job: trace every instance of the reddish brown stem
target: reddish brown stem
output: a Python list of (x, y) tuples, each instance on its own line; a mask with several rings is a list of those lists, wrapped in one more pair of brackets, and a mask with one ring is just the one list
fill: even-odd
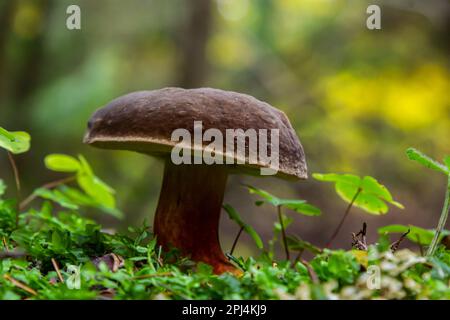
[(220, 214), (227, 177), (227, 170), (221, 166), (209, 165), (175, 165), (168, 159), (165, 164), (164, 177), (154, 223), (154, 230), (158, 243), (166, 250), (173, 246), (180, 250), (182, 255), (189, 256), (192, 260), (205, 262), (213, 266), (215, 274), (227, 271), (235, 272), (236, 268), (228, 262), (220, 247), (218, 232)]
[(349, 213), (352, 207), (354, 202), (360, 193), (361, 191), (361, 189), (359, 188), (352, 199), (347, 208), (339, 224), (330, 238), (326, 245), (327, 248), (329, 248), (331, 244), (334, 240), (339, 232)]
[(241, 227), (233, 243), (229, 254), (232, 255), (233, 255), (234, 250), (241, 235), (244, 229), (244, 227)]

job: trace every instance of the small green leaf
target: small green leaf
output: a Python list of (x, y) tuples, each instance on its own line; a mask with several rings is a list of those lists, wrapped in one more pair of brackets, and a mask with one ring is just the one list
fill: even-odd
[(231, 220), (235, 221), (241, 228), (243, 228), (246, 233), (249, 234), (259, 249), (263, 249), (263, 243), (260, 237), (254, 229), (249, 225), (243, 222), (240, 216), (236, 210), (231, 206), (227, 204), (226, 204), (222, 206), (228, 214)]
[(387, 213), (389, 209), (386, 202), (402, 209), (404, 208), (403, 205), (398, 202), (393, 200), (392, 196), (386, 187), (378, 182), (375, 178), (368, 176), (361, 178), (358, 176), (350, 174), (337, 174), (333, 173), (327, 174), (322, 174), (314, 173), (313, 176), (316, 180), (330, 182), (334, 182), (336, 193), (345, 201), (349, 203), (353, 200), (353, 204), (358, 207), (369, 213), (377, 215)]
[(108, 214), (110, 214), (118, 218), (122, 218), (123, 216), (122, 212), (115, 208), (106, 207), (88, 195), (76, 189), (64, 185), (52, 190), (43, 188), (37, 189), (34, 193), (38, 196), (45, 199), (50, 200), (57, 203), (63, 207), (69, 209), (76, 210), (81, 207), (79, 206), (96, 208)]
[(304, 200), (298, 199), (282, 199), (275, 196), (264, 190), (248, 185), (246, 186), (251, 194), (256, 194), (262, 197), (265, 200), (259, 200), (254, 203), (259, 206), (266, 202), (276, 207), (279, 206), (283, 206), (296, 212), (299, 213), (310, 216), (317, 216), (321, 214), (320, 209), (308, 203)]
[(15, 138), (14, 134), (1, 127), (0, 128), (0, 135), (7, 139), (8, 140), (12, 142), (14, 142)]
[(420, 151), (414, 148), (408, 148), (406, 152), (407, 156), (410, 160), (414, 160), (428, 168), (441, 172), (447, 175), (449, 174), (450, 170), (450, 169), (442, 164), (426, 155)]
[(289, 200), (284, 199), (280, 200), (280, 205), (284, 206), (287, 208), (299, 213), (309, 216), (317, 216), (321, 215), (321, 210), (318, 208), (310, 204), (306, 203), (306, 201), (302, 200)]
[(69, 198), (60, 191), (58, 190), (51, 190), (43, 188), (39, 188), (34, 191), (34, 194), (40, 197), (57, 203), (63, 207), (70, 209), (75, 210), (79, 208), (80, 207)]
[(39, 196), (56, 202), (63, 206), (72, 209), (81, 206), (87, 206), (96, 208), (122, 219), (123, 215), (117, 208), (114, 195), (115, 191), (96, 176), (87, 160), (82, 155), (78, 155), (78, 159), (64, 154), (50, 154), (45, 159), (45, 164), (48, 169), (60, 172), (67, 172), (76, 173), (76, 177), (79, 187), (84, 193), (76, 189), (70, 188), (66, 186), (62, 186), (55, 190), (37, 190)]
[(97, 177), (84, 174), (78, 174), (77, 179), (78, 183), (83, 190), (87, 194), (100, 204), (108, 208), (115, 208), (115, 198), (111, 193), (109, 189), (105, 188), (103, 183), (101, 183)]
[(23, 153), (28, 151), (30, 147), (30, 142), (31, 138), (29, 134), (25, 132), (20, 131), (16, 132), (10, 132), (0, 127), (0, 147), (4, 148), (14, 154), (18, 154)]
[[(282, 214), (281, 215), (281, 216), (283, 224), (285, 230), (292, 224), (293, 220), (292, 218), (287, 216), (288, 215)], [(274, 230), (277, 232), (281, 232), (282, 228), (281, 227), (281, 223), (280, 225), (279, 220), (278, 220), (274, 222)]]
[(79, 156), (80, 164), (80, 169), (77, 175), (77, 181), (79, 185), (83, 190), (85, 192), (100, 204), (106, 208), (114, 209), (115, 205), (114, 190), (105, 183), (95, 176), (93, 171), (91, 167), (85, 158), (81, 155)]
[(75, 203), (80, 206), (85, 206), (98, 207), (98, 203), (93, 199), (89, 196), (77, 189), (63, 185), (58, 188), (62, 193), (74, 203)]
[[(378, 232), (380, 235), (388, 233), (405, 233), (409, 230), (411, 231), (407, 234), (407, 238), (413, 242), (422, 245), (429, 245), (434, 237), (435, 230), (431, 229), (426, 229), (411, 225), (405, 225), (396, 224), (392, 225), (388, 225), (380, 228), (379, 227)], [(450, 231), (444, 229), (441, 234), (441, 238), (445, 236), (450, 234)]]
[[(280, 199), (264, 190), (248, 185), (246, 185), (246, 186), (251, 194), (256, 194), (262, 197), (265, 201), (274, 206), (278, 206), (280, 203)], [(257, 205), (260, 205), (264, 203), (261, 201), (257, 201)]]
[(46, 167), (51, 170), (59, 172), (77, 172), (79, 171), (81, 167), (79, 161), (75, 158), (67, 155), (61, 154), (52, 154), (47, 156), (46, 156), (44, 160)]
[(80, 164), (81, 168), (80, 172), (81, 171), (87, 175), (92, 176), (94, 175), (94, 173), (90, 165), (87, 161), (85, 157), (82, 155), (78, 155), (78, 157)]

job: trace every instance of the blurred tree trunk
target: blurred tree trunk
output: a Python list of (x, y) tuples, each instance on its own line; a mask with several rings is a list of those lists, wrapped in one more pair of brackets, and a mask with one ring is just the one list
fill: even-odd
[[(0, 125), (10, 130), (21, 130), (28, 131), (33, 138), (33, 120), (30, 109), (30, 100), (41, 87), (42, 72), (46, 67), (43, 62), (45, 36), (48, 28), (48, 19), (54, 4), (54, 0), (37, 0), (35, 1), (8, 1), (10, 5), (2, 7), (0, 27), (0, 50)], [(26, 156), (16, 156), (16, 160), (22, 180), (35, 182), (39, 173), (34, 169), (35, 161)], [(24, 192), (29, 192), (28, 188), (24, 188)], [(22, 183), (22, 185), (31, 185), (28, 183)], [(11, 180), (7, 182), (11, 185)]]
[[(17, 129), (26, 130), (31, 126), (32, 119), (26, 115), (26, 110), (30, 104), (26, 102), (38, 88), (41, 71), (44, 67), (42, 64), (43, 44), (43, 40), (46, 32), (48, 17), (51, 10), (52, 0), (40, 0), (31, 2), (19, 2), (9, 1), (9, 5), (4, 6), (1, 13), (0, 32), (0, 103), (2, 103), (2, 122), (4, 126), (10, 126), (10, 129)], [(28, 17), (17, 20), (16, 16), (23, 6), (28, 6), (34, 10), (39, 22), (33, 26), (34, 21)], [(35, 32), (29, 29), (36, 29), (35, 34), (23, 34), (23, 32)]]
[(0, 102), (2, 105), (0, 109), (0, 119), (6, 119), (6, 104), (5, 98), (7, 94), (6, 84), (5, 65), (5, 59), (6, 54), (7, 46), (8, 35), (10, 31), (11, 17), (14, 7), (14, 1), (6, 1), (1, 5), (0, 10)]
[(191, 0), (186, 1), (187, 9), (187, 16), (185, 21), (181, 26), (180, 34), (182, 35), (180, 42), (181, 62), (180, 73), (178, 83), (181, 87), (188, 88), (198, 87), (203, 85), (207, 75), (206, 47), (212, 23), (212, 10), (211, 6), (214, 1), (208, 0)]

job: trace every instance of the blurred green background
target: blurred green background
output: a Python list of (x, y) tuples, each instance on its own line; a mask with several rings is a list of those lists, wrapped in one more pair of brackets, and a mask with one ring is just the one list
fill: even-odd
[[(62, 177), (45, 169), (42, 158), (49, 153), (84, 154), (91, 162), (99, 176), (116, 188), (119, 206), (128, 217), (123, 221), (99, 214), (94, 216), (107, 227), (123, 230), (129, 225), (140, 225), (145, 217), (150, 223), (157, 202), (162, 175), (162, 164), (150, 157), (133, 153), (97, 150), (81, 144), (86, 122), (92, 112), (117, 96), (133, 91), (155, 89), (167, 86), (196, 87), (206, 86), (248, 93), (277, 107), (287, 114), (297, 132), (304, 147), (310, 172), (344, 172), (373, 176), (390, 188), (395, 198), (406, 206), (405, 210), (392, 209), (386, 216), (370, 216), (355, 208), (334, 245), (350, 248), (350, 233), (359, 231), (363, 220), (368, 223), (368, 241), (376, 240), (376, 227), (392, 223), (414, 224), (431, 228), (437, 223), (444, 194), (445, 177), (422, 168), (406, 159), (405, 149), (412, 145), (439, 159), (450, 152), (450, 88), (449, 55), (450, 5), (447, 0), (374, 1), (350, 0), (242, 0), (98, 1), (0, 0), (0, 125), (10, 130), (26, 130), (32, 135), (32, 151), (17, 157), (26, 195), (41, 184)], [(254, 207), (255, 198), (247, 193), (240, 183), (250, 183), (282, 197), (303, 198), (323, 209), (322, 218), (297, 216), (289, 232), (319, 245), (324, 245), (347, 207), (335, 194), (332, 186), (313, 181), (287, 182), (273, 178), (231, 176), (224, 201), (236, 207), (266, 240), (270, 237), (276, 215), (272, 207)], [(368, 30), (366, 9), (369, 4), (379, 4), (382, 11), (382, 30)], [(82, 30), (66, 29), (66, 9), (72, 3), (81, 7)], [(238, 229), (224, 214), (221, 224), (221, 239), (224, 250), (228, 250)], [(5, 153), (0, 155), (0, 177), (9, 184), (9, 195), (14, 196), (13, 179)], [(236, 252), (245, 256), (256, 249), (247, 236), (243, 236), (243, 243)]]

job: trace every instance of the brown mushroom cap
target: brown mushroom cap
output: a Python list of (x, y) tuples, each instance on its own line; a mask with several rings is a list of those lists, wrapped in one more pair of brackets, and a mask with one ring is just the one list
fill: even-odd
[[(172, 132), (179, 128), (187, 129), (192, 135), (194, 131), (194, 121), (202, 121), (203, 131), (212, 128), (220, 130), (225, 135), (225, 129), (256, 129), (279, 129), (279, 166), (277, 175), (286, 178), (307, 179), (307, 169), (304, 152), (295, 132), (285, 114), (267, 103), (245, 94), (209, 88), (190, 89), (172, 88), (165, 88), (159, 90), (134, 92), (120, 97), (112, 101), (103, 108), (95, 112), (88, 124), (88, 131), (85, 137), (84, 142), (100, 148), (129, 150), (156, 155), (169, 153), (177, 143), (171, 140)], [(261, 164), (249, 164), (248, 157), (248, 147), (246, 143), (246, 154), (245, 165), (235, 165), (234, 168), (245, 168), (252, 174), (258, 169), (267, 165)]]

